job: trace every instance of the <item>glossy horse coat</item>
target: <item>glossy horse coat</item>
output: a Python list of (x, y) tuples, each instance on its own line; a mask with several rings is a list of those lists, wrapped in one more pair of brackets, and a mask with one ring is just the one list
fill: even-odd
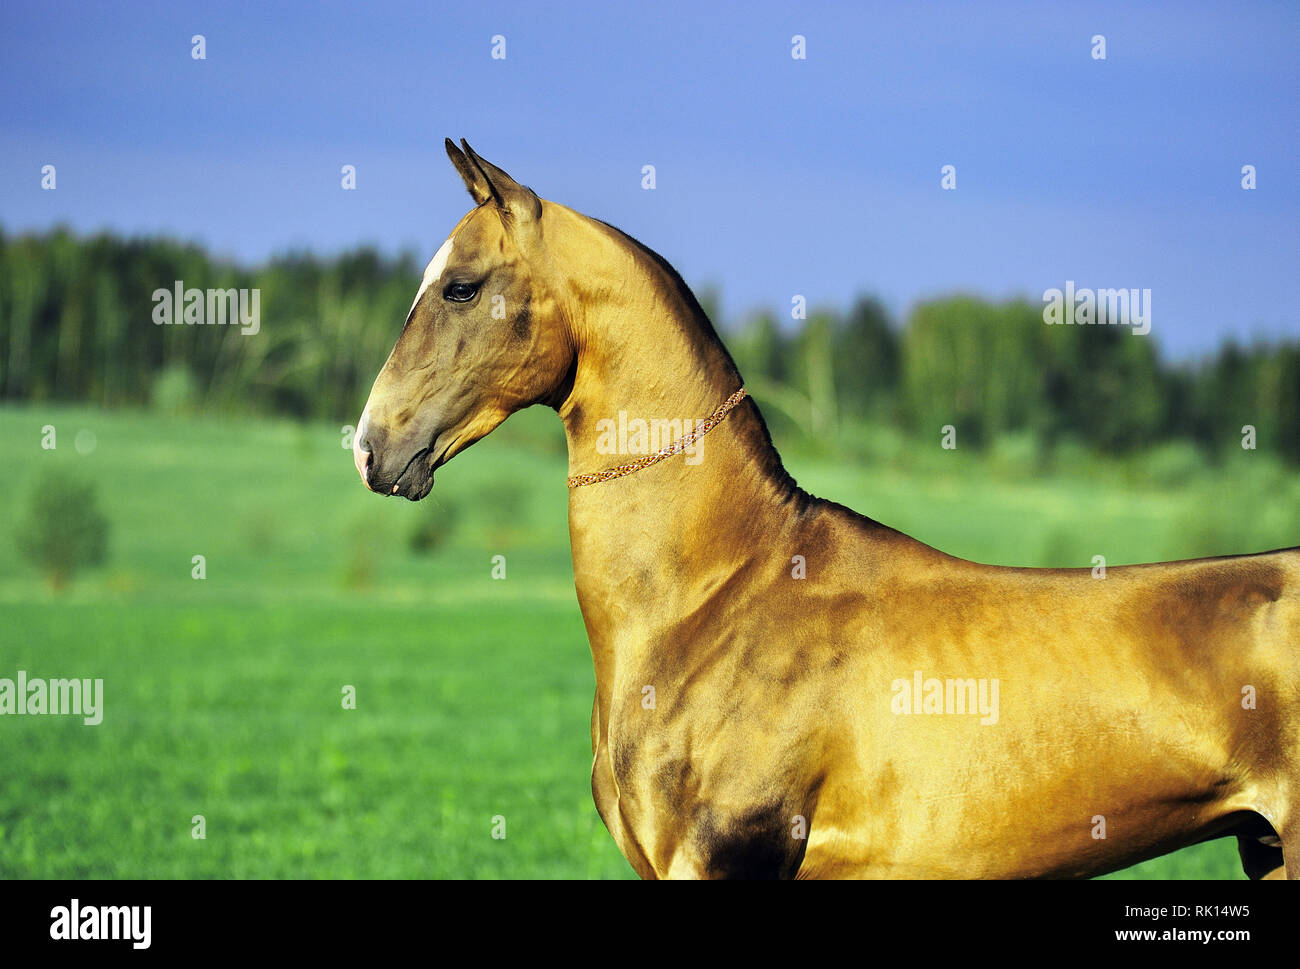
[[(591, 725), (593, 794), (602, 817), (630, 864), (644, 877), (1062, 877), (1101, 874), (1210, 837), (1236, 833), (1248, 874), (1300, 877), (1300, 862), (1283, 866), (1283, 849), (1300, 839), (1300, 551), (1112, 568), (1104, 572), (993, 567), (957, 559), (798, 487), (782, 467), (755, 402), (747, 397), (700, 441), (701, 461), (671, 457), (629, 475), (570, 490), (569, 522), (578, 595), (598, 680)], [(523, 406), (546, 404), (564, 420), (571, 475), (590, 474), (622, 462), (598, 446), (602, 424), (624, 412), (646, 421), (712, 413), (744, 384), (693, 295), (666, 261), (617, 230), (539, 197), (473, 152), (446, 142), (449, 155), (476, 202), (432, 261), (393, 352), (377, 378), (356, 434), (355, 462), (368, 488), (417, 500), (429, 492), (437, 468)]]

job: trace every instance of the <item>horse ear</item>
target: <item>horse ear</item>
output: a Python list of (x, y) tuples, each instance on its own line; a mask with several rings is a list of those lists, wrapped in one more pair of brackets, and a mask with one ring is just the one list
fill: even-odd
[(476, 204), (481, 204), (493, 196), (491, 188), (481, 169), (477, 166), (452, 142), (450, 138), (445, 138), (445, 147), (449, 158), (461, 176), (469, 193), (474, 200)]
[(462, 139), (461, 145), (467, 158), (479, 171), (486, 183), (491, 197), (504, 214), (520, 222), (536, 220), (541, 216), (541, 201), (532, 190), (518, 183), (506, 172), (482, 158), (470, 146), (466, 140)]

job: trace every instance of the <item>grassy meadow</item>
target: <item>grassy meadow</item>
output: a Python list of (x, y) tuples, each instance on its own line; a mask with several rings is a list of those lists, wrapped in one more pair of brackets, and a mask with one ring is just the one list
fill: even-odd
[[(562, 436), (553, 413), (529, 410), (439, 472), (432, 497), (418, 504), (378, 498), (362, 490), (336, 424), (33, 406), (0, 409), (0, 482), (8, 509), (0, 524), (0, 675), (103, 677), (105, 721), (92, 729), (73, 716), (0, 718), (0, 878), (432, 878), (632, 878), (594, 809), (589, 788), (589, 724), (594, 680), (568, 553)], [(785, 454), (799, 482), (955, 554), (1005, 565), (1087, 565), (1099, 551), (1113, 564), (1300, 545), (1300, 484), (1270, 459), (1247, 453), (1214, 470), (1174, 446), (1125, 462), (1103, 462), (1063, 449), (1048, 458), (1008, 441), (982, 456), (867, 431), (844, 442), (855, 458)], [(14, 534), (43, 464), (65, 467), (93, 480), (111, 529), (107, 561), (56, 592), (17, 552)], [(1117, 877), (1240, 878), (1234, 841), (1220, 840), (1130, 869)], [(57, 449), (40, 448), (44, 425), (56, 427)], [(494, 555), (506, 556), (507, 579), (491, 578)], [(356, 687), (356, 710), (342, 709), (343, 687)], [(194, 555), (205, 557), (206, 579), (191, 578)], [(206, 839), (190, 837), (195, 815), (204, 816)], [(506, 838), (491, 836), (497, 816), (505, 818)]]

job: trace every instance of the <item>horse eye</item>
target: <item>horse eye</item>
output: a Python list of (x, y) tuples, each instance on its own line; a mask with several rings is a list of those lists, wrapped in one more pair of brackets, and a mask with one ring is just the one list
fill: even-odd
[(472, 299), (477, 292), (478, 287), (476, 285), (467, 283), (452, 283), (446, 289), (443, 296), (448, 300), (458, 302), (467, 302)]

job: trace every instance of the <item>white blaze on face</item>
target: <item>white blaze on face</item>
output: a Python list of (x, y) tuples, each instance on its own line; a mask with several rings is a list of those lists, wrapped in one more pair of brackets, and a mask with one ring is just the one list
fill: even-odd
[(453, 249), (453, 237), (449, 237), (442, 245), (426, 268), (420, 287), (413, 301), (408, 317), (429, 287), (437, 282), (446, 267), (448, 260)]

